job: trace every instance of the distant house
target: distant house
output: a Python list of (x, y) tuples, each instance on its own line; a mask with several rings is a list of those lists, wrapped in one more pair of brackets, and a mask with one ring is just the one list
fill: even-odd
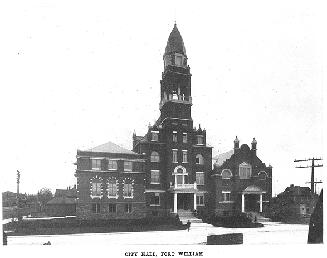
[(271, 211), (274, 215), (278, 217), (283, 221), (300, 221), (298, 222), (304, 221), (308, 222), (310, 217), (314, 210), (315, 205), (317, 201), (318, 197), (316, 194), (312, 194), (310, 188), (308, 187), (295, 186), (292, 184), (284, 190), (285, 191), (277, 195), (277, 197), (273, 198), (271, 205)]
[(76, 205), (77, 191), (75, 186), (74, 188), (62, 189), (56, 189), (55, 195), (46, 205), (46, 214), (49, 216), (54, 216), (58, 217), (67, 216), (75, 216), (76, 214)]
[(217, 157), (214, 166), (212, 176), (211, 192), (214, 212), (221, 215), (227, 215), (236, 212), (264, 212), (267, 208), (271, 199), (272, 187), (272, 166), (267, 166), (258, 158), (256, 150), (257, 142), (253, 137), (251, 150), (248, 145), (244, 144), (239, 147), (239, 141), (237, 137), (234, 141), (234, 149)]
[(143, 156), (134, 152), (121, 147), (111, 142), (108, 142), (99, 146), (86, 150), (77, 150), (77, 167), (75, 175), (77, 179), (77, 207), (76, 214), (78, 219), (134, 219), (144, 217), (146, 213), (145, 188), (145, 176), (144, 167), (145, 161)]

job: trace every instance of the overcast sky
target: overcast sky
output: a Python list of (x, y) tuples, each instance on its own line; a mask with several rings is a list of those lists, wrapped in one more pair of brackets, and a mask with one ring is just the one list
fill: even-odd
[[(184, 41), (192, 75), (193, 123), (207, 129), (208, 143), (214, 147), (213, 155), (233, 149), (233, 141), (237, 135), (241, 143), (250, 144), (254, 136), (257, 140), (257, 154), (262, 161), (273, 166), (273, 193), (279, 193), (291, 183), (303, 186), (310, 180), (310, 169), (295, 169), (294, 158), (323, 157), (322, 135), (323, 79), (322, 44), (320, 40), (319, 20), (320, 8), (306, 1), (271, 1), (269, 5), (264, 1), (225, 1), (219, 2), (189, 1), (117, 1), (111, 4), (107, 1), (10, 1), (1, 11), (0, 19), (2, 28), (1, 58), (4, 62), (1, 71), (5, 94), (2, 94), (1, 109), (6, 126), (2, 128), (1, 150), (2, 164), (2, 190), (16, 191), (16, 169), (21, 170), (21, 192), (35, 193), (44, 186), (53, 190), (75, 184), (74, 174), (76, 150), (89, 148), (110, 141), (131, 149), (133, 129), (140, 135), (146, 133), (148, 122), (153, 123), (159, 116), (160, 79), (163, 68), (163, 53), (175, 20)], [(316, 179), (322, 179), (322, 168), (316, 168)]]

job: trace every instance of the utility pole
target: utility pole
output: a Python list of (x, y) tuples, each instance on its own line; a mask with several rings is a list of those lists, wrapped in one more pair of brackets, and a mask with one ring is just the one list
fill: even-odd
[(310, 158), (308, 159), (296, 160), (295, 158), (294, 162), (298, 162), (311, 161), (311, 165), (303, 166), (298, 166), (295, 168), (311, 168), (311, 182), (310, 180), (311, 188), (311, 192), (312, 194), (315, 193), (315, 188), (314, 190), (315, 183), (319, 183), (314, 181), (314, 168), (317, 167), (323, 167), (323, 165), (321, 164), (315, 164), (315, 161), (322, 160), (322, 158)]
[[(317, 184), (322, 183), (321, 179), (320, 181), (314, 181), (314, 192), (317, 193)], [(306, 182), (306, 184), (311, 184), (311, 182)], [(317, 180), (316, 178), (315, 180)]]
[(17, 203), (17, 217), (19, 221), (19, 192), (20, 176), (20, 172), (21, 171), (17, 170), (17, 201), (16, 199)]

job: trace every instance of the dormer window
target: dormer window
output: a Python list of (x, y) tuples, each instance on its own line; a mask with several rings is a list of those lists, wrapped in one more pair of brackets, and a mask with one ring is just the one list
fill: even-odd
[(183, 57), (181, 56), (175, 56), (175, 65), (178, 66), (182, 66), (183, 62)]
[(151, 131), (151, 141), (158, 141), (159, 132), (157, 131)]
[(197, 143), (198, 145), (202, 145), (203, 143), (203, 136), (201, 135), (197, 135)]

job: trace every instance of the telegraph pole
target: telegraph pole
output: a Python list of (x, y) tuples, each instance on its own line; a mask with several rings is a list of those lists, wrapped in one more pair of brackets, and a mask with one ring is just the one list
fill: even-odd
[(300, 162), (311, 161), (311, 165), (303, 166), (298, 166), (295, 168), (311, 168), (311, 182), (310, 180), (311, 188), (311, 192), (312, 194), (315, 193), (315, 184), (319, 183), (321, 182), (315, 182), (314, 177), (314, 168), (317, 167), (323, 167), (323, 165), (321, 164), (315, 164), (315, 161), (322, 160), (322, 158), (311, 158), (307, 159), (297, 160), (295, 158), (294, 162)]
[(21, 171), (17, 170), (17, 201), (16, 199), (17, 203), (17, 218), (19, 221), (19, 192), (20, 176), (20, 172)]

